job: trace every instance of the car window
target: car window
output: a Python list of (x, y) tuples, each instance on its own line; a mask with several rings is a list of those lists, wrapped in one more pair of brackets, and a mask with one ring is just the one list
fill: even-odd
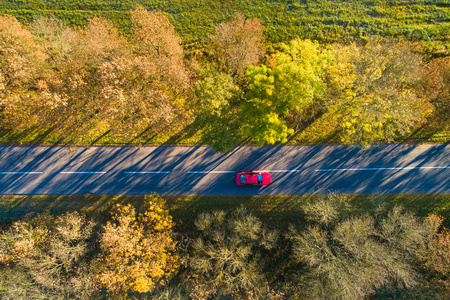
[(263, 178), (262, 174), (258, 174), (257, 177), (258, 184), (262, 184), (263, 180)]
[(240, 180), (241, 184), (245, 184), (245, 175), (240, 175)]

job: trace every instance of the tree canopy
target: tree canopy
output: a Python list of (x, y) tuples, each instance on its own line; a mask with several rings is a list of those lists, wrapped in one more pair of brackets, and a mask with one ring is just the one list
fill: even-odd
[(256, 65), (266, 52), (263, 46), (264, 35), (263, 37), (264, 27), (261, 21), (256, 19), (246, 19), (242, 13), (235, 13), (234, 18), (227, 22), (223, 22), (215, 27), (215, 32), (209, 36), (208, 42), (211, 54), (215, 59), (220, 69), (229, 74), (242, 80), (245, 74), (246, 68), (251, 65)]
[(403, 289), (410, 290), (420, 281), (419, 274), (414, 267), (418, 260), (420, 247), (428, 241), (433, 229), (410, 213), (406, 212), (400, 207), (395, 207), (391, 210), (378, 212), (374, 215), (367, 214), (347, 216), (343, 213), (343, 209), (339, 202), (339, 197), (331, 198), (324, 197), (305, 205), (305, 213), (313, 222), (299, 231), (292, 226), (290, 237), (293, 242), (293, 255), (297, 261), (306, 265), (308, 269), (303, 282), (303, 286), (321, 299), (329, 298), (342, 299), (359, 299), (372, 296), (383, 292), (388, 294), (393, 291), (398, 291)]
[(250, 66), (247, 70), (246, 75), (250, 81), (247, 92), (245, 96), (247, 100), (242, 105), (242, 117), (245, 121), (244, 133), (251, 137), (261, 146), (266, 143), (287, 142), (287, 136), (293, 133), (293, 130), (288, 128), (283, 119), (291, 109), (301, 113), (310, 105), (321, 98), (326, 90), (325, 75), (326, 68), (333, 60), (332, 52), (321, 47), (318, 43), (307, 40), (300, 40), (296, 39), (289, 44), (282, 44), (280, 51), (270, 57), (268, 66)]
[(425, 46), (405, 41), (370, 37), (359, 43), (326, 45), (310, 40), (294, 39), (288, 43), (266, 44), (263, 37), (264, 27), (259, 20), (246, 18), (238, 12), (229, 20), (216, 25), (201, 49), (192, 49), (181, 38), (167, 14), (138, 7), (130, 12), (130, 35), (122, 34), (111, 20), (93, 16), (84, 27), (70, 28), (57, 19), (38, 17), (26, 27), (10, 16), (1, 16), (0, 37), (0, 106), (1, 126), (12, 133), (7, 139), (29, 140), (39, 135), (46, 141), (71, 144), (122, 142), (135, 144), (179, 141), (213, 146), (215, 150), (227, 152), (244, 141), (255, 142), (259, 145), (285, 143), (289, 140), (311, 143), (327, 141), (364, 146), (378, 142), (388, 142), (398, 137), (404, 137), (426, 123), (433, 131), (430, 138), (448, 131), (448, 57), (431, 58)]
[[(82, 208), (80, 212), (65, 212), (53, 217), (47, 213), (27, 216), (10, 224), (2, 223), (0, 234), (0, 295), (6, 299), (75, 299), (124, 298), (172, 300), (209, 299), (287, 300), (292, 299), (384, 299), (389, 298), (412, 299), (446, 299), (450, 293), (450, 234), (443, 224), (449, 221), (437, 215), (422, 213), (423, 219), (396, 204), (400, 202), (411, 204), (411, 196), (393, 196), (388, 198), (358, 197), (335, 194), (319, 194), (306, 196), (277, 198), (257, 197), (257, 203), (246, 203), (252, 210), (226, 202), (229, 211), (205, 209), (200, 206), (201, 212), (186, 211), (184, 202), (196, 203), (198, 199), (172, 198), (168, 207), (158, 195), (139, 197), (101, 197), (101, 202)], [(421, 195), (422, 208), (431, 212), (430, 203), (437, 204), (429, 195)], [(73, 202), (64, 200), (64, 209), (73, 210)], [(171, 208), (177, 227), (173, 221), (167, 207)]]
[(409, 132), (414, 125), (425, 121), (425, 117), (431, 112), (431, 106), (425, 97), (418, 95), (416, 88), (416, 84), (421, 74), (421, 60), (419, 55), (415, 53), (404, 43), (370, 40), (365, 46), (358, 46), (354, 44), (346, 46), (339, 46), (336, 50), (336, 64), (330, 67), (328, 71), (329, 81), (329, 90), (327, 107), (338, 120), (341, 130), (341, 139), (343, 143), (365, 145), (380, 140), (390, 140), (402, 134)]
[(19, 221), (13, 224), (10, 229), (0, 235), (0, 266), (3, 266), (2, 271), (4, 277), (0, 286), (0, 292), (9, 299), (88, 299), (96, 289), (92, 274), (93, 270), (89, 267), (92, 261), (93, 247), (92, 237), (95, 223), (80, 214), (74, 212), (64, 214), (56, 218), (46, 215), (30, 220)]
[(199, 278), (192, 283), (195, 287), (193, 294), (201, 299), (200, 295), (204, 294), (208, 297), (223, 297), (231, 293), (236, 293), (240, 295), (247, 295), (261, 292), (265, 282), (261, 267), (261, 250), (266, 249), (271, 249), (275, 247), (276, 239), (276, 232), (268, 230), (256, 217), (247, 213), (243, 207), (236, 211), (228, 214), (222, 211), (201, 214), (194, 224), (200, 235), (189, 246), (189, 259), (187, 263), (188, 270)]
[(152, 196), (144, 203), (144, 213), (137, 213), (132, 205), (117, 205), (111, 221), (104, 226), (100, 244), (102, 254), (98, 262), (98, 279), (110, 292), (125, 292), (129, 291), (144, 292), (152, 291), (156, 283), (162, 282), (176, 271), (178, 257), (174, 254), (176, 242), (173, 240), (172, 233), (173, 222), (171, 217), (163, 207), (162, 199), (157, 196)]

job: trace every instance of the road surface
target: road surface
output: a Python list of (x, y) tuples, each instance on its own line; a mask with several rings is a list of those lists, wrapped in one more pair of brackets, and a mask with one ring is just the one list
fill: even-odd
[[(161, 194), (228, 194), (232, 195), (247, 194), (307, 194), (321, 192), (354, 193), (364, 194), (373, 193), (450, 193), (450, 145), (377, 145), (364, 150), (349, 146), (265, 146), (261, 148), (254, 146), (242, 146), (227, 154), (216, 153), (211, 147), (143, 147), (139, 149), (131, 147), (99, 147), (81, 148), (71, 151), (64, 147), (0, 147), (0, 194), (29, 195), (56, 194), (147, 194), (155, 192)], [(272, 185), (260, 187), (250, 186), (236, 186), (235, 179), (236, 171), (270, 171), (272, 175)]]

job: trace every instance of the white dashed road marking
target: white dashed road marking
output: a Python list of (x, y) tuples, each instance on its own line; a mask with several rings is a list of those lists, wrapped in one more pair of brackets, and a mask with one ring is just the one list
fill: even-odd
[(43, 174), (43, 172), (0, 172), (0, 175), (20, 175), (37, 174)]
[(168, 174), (172, 172), (169, 171), (126, 171), (123, 173), (130, 174), (161, 174), (159, 173), (164, 174)]
[(68, 171), (59, 172), (62, 174), (106, 174), (106, 172), (78, 172), (76, 171), (72, 172)]
[(389, 167), (383, 168), (358, 168), (338, 169), (317, 169), (314, 171), (319, 172), (328, 172), (349, 171), (367, 171), (388, 170), (408, 170), (429, 169), (450, 169), (450, 166), (433, 166), (429, 167), (393, 167), (387, 168)]
[(188, 171), (189, 174), (201, 174), (218, 173), (237, 173), (234, 171)]
[(300, 170), (257, 170), (252, 172), (261, 172), (278, 173), (287, 173), (296, 172), (300, 172)]

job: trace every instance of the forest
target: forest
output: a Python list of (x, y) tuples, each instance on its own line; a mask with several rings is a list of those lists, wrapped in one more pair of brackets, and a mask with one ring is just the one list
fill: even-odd
[[(444, 299), (450, 296), (450, 233), (444, 226), (444, 218), (433, 213), (420, 218), (404, 207), (381, 197), (351, 199), (350, 195), (323, 194), (295, 197), (288, 202), (297, 208), (293, 214), (290, 210), (267, 211), (270, 219), (241, 205), (227, 210), (209, 208), (196, 213), (180, 211), (173, 216), (163, 198), (154, 194), (130, 203), (111, 196), (105, 196), (101, 202), (81, 207), (78, 211), (67, 207), (71, 200), (64, 198), (64, 211), (59, 214), (33, 213), (3, 227), (0, 236), (0, 292), (5, 299), (256, 299)], [(429, 204), (434, 202), (432, 195), (422, 195), (419, 200)], [(257, 205), (274, 203), (259, 196)], [(368, 204), (362, 208), (361, 201)], [(448, 196), (439, 201), (448, 201)]]
[(211, 145), (218, 151), (226, 152), (243, 143), (262, 145), (280, 143), (302, 144), (345, 143), (364, 147), (373, 143), (384, 143), (411, 138), (413, 142), (447, 142), (449, 129), (449, 72), (450, 58), (444, 45), (437, 46), (428, 42), (375, 36), (347, 43), (321, 43), (315, 40), (296, 38), (284, 43), (268, 43), (265, 34), (267, 29), (261, 20), (248, 18), (237, 12), (228, 20), (217, 25), (205, 39), (202, 47), (187, 51), (180, 36), (170, 20), (170, 16), (160, 11), (150, 11), (140, 7), (131, 11), (132, 32), (126, 36), (108, 19), (100, 17), (91, 18), (85, 27), (72, 28), (58, 18), (41, 16), (26, 25), (21, 24), (13, 15), (0, 16), (0, 86), (1, 142), (11, 144), (67, 144), (71, 145), (116, 144), (144, 145), (149, 144), (194, 144)]

